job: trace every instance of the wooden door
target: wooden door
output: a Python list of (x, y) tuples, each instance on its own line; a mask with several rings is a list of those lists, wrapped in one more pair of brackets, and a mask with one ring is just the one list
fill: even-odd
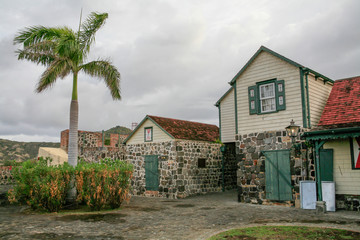
[(159, 185), (158, 157), (157, 155), (146, 155), (145, 158), (145, 176), (146, 186), (146, 190), (157, 191), (158, 191)]
[(319, 160), (320, 166), (320, 173), (321, 181), (333, 181), (333, 149), (320, 149), (320, 162)]
[(290, 154), (289, 150), (276, 150), (272, 151), (265, 151), (263, 152), (266, 158), (265, 163), (265, 169), (266, 191), (266, 198), (272, 200), (292, 200), (291, 174), (290, 169)]

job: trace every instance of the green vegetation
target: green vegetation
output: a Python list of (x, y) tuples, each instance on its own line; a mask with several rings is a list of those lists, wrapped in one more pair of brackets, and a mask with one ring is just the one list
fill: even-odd
[(121, 126), (118, 126), (111, 128), (105, 131), (106, 136), (107, 135), (111, 133), (115, 134), (126, 135), (130, 134), (132, 131), (128, 128)]
[(13, 141), (2, 139), (0, 139), (0, 166), (1, 164), (6, 165), (4, 164), (9, 165), (10, 163), (9, 161), (23, 162), (29, 159), (33, 159), (37, 158), (38, 152), (39, 147), (49, 147), (58, 148), (60, 147), (60, 143), (43, 142), (21, 142)]
[(130, 196), (129, 194), (130, 180), (131, 179), (133, 170), (132, 165), (128, 164), (123, 161), (117, 160), (106, 159), (101, 162), (101, 164), (93, 163), (80, 162), (76, 168), (75, 174), (76, 178), (76, 185), (78, 194), (77, 199), (80, 202), (84, 202), (93, 210), (99, 210), (108, 207), (114, 209), (119, 207), (124, 200), (128, 200)]
[(40, 158), (40, 161), (32, 160), (26, 161), (19, 167), (14, 168), (12, 173), (16, 183), (14, 189), (9, 190), (8, 197), (10, 203), (25, 203), (29, 205), (34, 209), (44, 209), (52, 212), (57, 211), (65, 204), (67, 191), (70, 189), (70, 179), (74, 172), (74, 169), (69, 164), (65, 163), (63, 165), (55, 166), (47, 166), (48, 159)]
[(14, 39), (14, 44), (21, 44), (22, 48), (16, 51), (19, 60), (27, 60), (45, 66), (46, 69), (41, 76), (35, 91), (39, 93), (52, 87), (59, 78), (62, 79), (69, 75), (73, 76), (72, 87), (72, 96), (70, 108), (70, 114), (68, 163), (73, 166), (77, 166), (78, 154), (78, 110), (78, 74), (81, 72), (100, 79), (104, 80), (105, 85), (109, 88), (111, 95), (114, 100), (120, 100), (120, 74), (115, 66), (107, 59), (99, 59), (95, 61), (87, 62), (87, 59), (90, 53), (91, 46), (95, 41), (95, 34), (104, 24), (108, 17), (108, 13), (100, 13), (92, 12), (85, 21), (81, 22), (81, 16), (78, 30), (74, 31), (68, 27), (54, 27), (34, 26), (28, 27), (17, 33)]
[(325, 228), (310, 227), (290, 226), (261, 226), (259, 227), (254, 227), (238, 229), (235, 229), (220, 233), (208, 239), (209, 240), (225, 240), (245, 239), (249, 240), (256, 239), (267, 239), (265, 240), (278, 239), (284, 240), (287, 239), (299, 239), (297, 240), (306, 239), (315, 239), (319, 240), (338, 239), (360, 239), (360, 232), (354, 232), (345, 230)]
[(71, 179), (75, 179), (76, 188), (78, 193), (77, 198), (77, 202), (81, 204), (85, 204), (92, 210), (97, 210), (109, 208), (113, 209), (119, 207), (123, 201), (129, 199), (130, 180), (132, 175), (132, 165), (119, 160), (114, 160), (106, 159), (99, 164), (93, 163), (82, 162), (75, 168), (66, 163), (58, 166), (48, 166), (49, 159), (40, 158), (39, 161), (31, 160), (25, 162), (19, 167), (13, 168), (13, 176), (16, 183), (14, 189), (9, 190), (8, 197), (10, 203), (28, 204), (31, 208), (35, 210), (39, 209), (51, 212), (58, 211), (64, 207), (66, 200), (68, 190), (74, 186), (71, 183)]

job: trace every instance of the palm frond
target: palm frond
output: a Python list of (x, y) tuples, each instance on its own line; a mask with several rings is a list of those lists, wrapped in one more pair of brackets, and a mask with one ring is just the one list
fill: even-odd
[(55, 59), (54, 49), (56, 45), (55, 44), (54, 42), (50, 41), (44, 41), (26, 47), (22, 50), (20, 49), (16, 51), (19, 60), (23, 60), (23, 59), (37, 63), (37, 64), (48, 65)]
[(112, 65), (110, 61), (106, 60), (100, 60), (96, 61), (93, 61), (83, 65), (79, 68), (82, 70), (86, 73), (94, 77), (97, 77), (105, 80), (106, 85), (109, 89), (114, 100), (119, 100), (121, 99), (120, 90), (120, 74), (116, 68), (116, 67)]
[(57, 54), (61, 57), (70, 59), (77, 64), (78, 64), (82, 63), (83, 55), (79, 45), (78, 39), (76, 37), (75, 33), (71, 31), (64, 34), (61, 37), (57, 43), (57, 47), (56, 50)]
[(17, 35), (15, 36), (14, 40), (14, 44), (23, 44), (24, 46), (25, 47), (41, 42), (45, 40), (54, 40), (59, 38), (65, 33), (69, 31), (71, 31), (72, 30), (66, 27), (56, 28), (49, 28), (42, 26), (33, 26), (31, 27), (25, 28), (25, 30), (19, 31)]
[(48, 88), (51, 88), (58, 78), (63, 78), (68, 74), (70, 73), (71, 69), (68, 63), (65, 59), (55, 59), (45, 71), (42, 75), (35, 91), (39, 93)]
[(95, 35), (98, 29), (99, 29), (105, 24), (105, 20), (108, 18), (108, 14), (104, 13), (100, 14), (93, 11), (90, 15), (84, 22), (81, 26), (81, 29), (79, 35), (79, 42), (81, 43), (81, 47), (84, 53), (85, 54), (89, 52), (91, 44), (93, 43), (95, 39)]

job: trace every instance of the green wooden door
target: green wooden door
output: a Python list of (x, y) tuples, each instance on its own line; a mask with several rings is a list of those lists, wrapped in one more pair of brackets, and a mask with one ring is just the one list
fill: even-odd
[(146, 190), (157, 191), (158, 191), (159, 185), (158, 163), (158, 156), (156, 155), (146, 155), (145, 158), (145, 176), (146, 186)]
[(333, 149), (320, 149), (320, 173), (321, 181), (333, 181)]
[(290, 154), (289, 150), (276, 150), (274, 151), (265, 151), (263, 152), (266, 158), (265, 166), (266, 194), (266, 198), (272, 200), (292, 200), (291, 174), (290, 169)]

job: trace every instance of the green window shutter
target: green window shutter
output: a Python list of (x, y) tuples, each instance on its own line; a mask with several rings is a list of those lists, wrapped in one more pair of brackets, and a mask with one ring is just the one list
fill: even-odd
[(249, 111), (250, 115), (255, 114), (257, 114), (258, 110), (257, 97), (257, 87), (255, 86), (251, 86), (249, 87), (248, 88), (249, 104)]
[(275, 92), (276, 90), (276, 103), (277, 111), (285, 110), (286, 109), (285, 92), (285, 87), (284, 80), (280, 80), (275, 82), (276, 83), (276, 87)]

